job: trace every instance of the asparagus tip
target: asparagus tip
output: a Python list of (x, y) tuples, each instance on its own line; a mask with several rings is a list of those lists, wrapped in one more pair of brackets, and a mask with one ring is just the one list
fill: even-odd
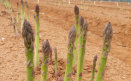
[(29, 8), (29, 6), (27, 2), (27, 0), (25, 3), (27, 8)]
[(43, 44), (42, 51), (43, 49), (44, 56), (48, 56), (46, 57), (50, 56), (48, 55), (50, 52), (50, 45), (48, 41), (48, 38)]
[(77, 5), (75, 5), (74, 10), (75, 15), (79, 15), (79, 9)]
[(103, 34), (104, 40), (111, 41), (112, 39), (113, 34), (113, 30), (111, 24), (111, 22), (108, 22), (105, 27), (104, 29), (104, 33)]
[(88, 21), (84, 22), (83, 31), (87, 32), (88, 30), (88, 22), (86, 22)]
[(76, 30), (74, 26), (70, 29), (70, 30), (68, 38), (69, 38), (69, 43), (71, 43), (75, 41), (76, 35)]
[(54, 48), (54, 52), (56, 55), (57, 51), (57, 48), (55, 46)]
[(25, 4), (27, 4), (27, 1), (25, 1)]
[(97, 60), (97, 55), (95, 55), (93, 61), (95, 64)]
[(35, 10), (36, 13), (39, 13), (39, 5), (37, 3)]
[(23, 0), (21, 0), (21, 4), (23, 5)]
[(19, 5), (18, 1), (17, 3), (17, 7)]
[(22, 35), (24, 39), (24, 43), (26, 47), (27, 48), (31, 48), (33, 51), (34, 47), (34, 33), (32, 28), (30, 24), (27, 20), (24, 20), (24, 23), (22, 29)]
[(80, 20), (80, 26), (83, 26), (84, 22), (84, 19), (81, 15)]

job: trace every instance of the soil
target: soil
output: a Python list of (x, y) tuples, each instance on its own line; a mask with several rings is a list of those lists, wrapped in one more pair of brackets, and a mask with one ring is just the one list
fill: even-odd
[[(74, 2), (72, 1), (70, 5), (65, 1), (66, 2), (60, 2), (53, 0), (54, 1), (48, 0), (49, 1), (44, 0), (44, 1), (41, 0), (39, 4), (40, 8), (40, 46), (39, 52), (40, 56), (40, 65), (41, 63), (42, 53), (41, 49), (43, 42), (47, 39), (49, 40), (50, 44), (52, 47), (56, 46), (58, 50), (58, 56), (59, 64), (58, 69), (61, 77), (63, 78), (66, 64), (67, 53), (68, 35), (70, 29), (74, 24), (74, 5), (78, 5), (80, 9), (80, 16), (82, 16), (88, 21), (89, 25), (87, 36), (85, 58), (84, 62), (83, 81), (90, 81), (92, 68), (93, 57), (98, 54), (98, 59), (97, 63), (96, 72), (97, 74), (97, 71), (100, 59), (101, 52), (102, 50), (103, 40), (102, 36), (103, 30), (106, 24), (110, 21), (112, 25), (113, 29), (113, 38), (111, 46), (111, 50), (108, 56), (107, 66), (105, 71), (104, 80), (105, 81), (128, 81), (130, 78), (130, 72), (131, 57), (129, 53), (131, 49), (130, 46), (131, 39), (129, 38), (131, 30), (130, 28), (131, 24), (130, 22), (131, 17), (129, 16), (131, 9), (131, 4), (124, 2), (119, 3), (119, 6), (116, 5), (116, 2), (97, 2), (94, 4), (95, 3), (91, 1), (85, 2), (80, 2), (82, 1)], [(21, 35), (21, 31), (20, 22), (18, 28), (19, 32), (19, 36), (15, 36), (12, 22), (12, 18), (16, 17), (16, 0), (11, 0), (13, 11), (12, 13), (8, 13), (8, 9), (6, 8), (0, 3), (0, 81), (26, 81), (26, 64), (25, 49), (22, 36)], [(34, 31), (35, 31), (35, 20), (34, 18), (35, 14), (34, 10), (37, 3), (37, 1), (33, 0), (28, 0), (29, 6), (29, 16), (30, 16), (29, 20), (32, 26)], [(49, 65), (48, 74), (48, 81), (57, 81), (57, 79), (55, 75), (54, 66), (54, 61), (53, 64)], [(36, 71), (36, 81), (40, 81), (40, 66)], [(72, 78), (75, 81), (75, 78), (76, 74), (74, 74)], [(19, 12), (21, 12), (21, 6), (20, 4)], [(54, 60), (54, 52), (53, 54), (53, 62)], [(83, 4), (85, 5), (81, 5), (81, 3)]]

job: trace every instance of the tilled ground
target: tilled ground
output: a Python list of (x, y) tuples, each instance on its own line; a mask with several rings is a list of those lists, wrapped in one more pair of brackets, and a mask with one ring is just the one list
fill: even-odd
[[(93, 56), (97, 54), (98, 55), (97, 68), (98, 68), (101, 51), (103, 42), (102, 41), (102, 34), (105, 24), (109, 21), (111, 22), (114, 32), (112, 43), (111, 51), (109, 54), (109, 56), (105, 73), (105, 81), (128, 81), (129, 79), (130, 74), (129, 67), (130, 58), (131, 58), (129, 54), (129, 18), (130, 20), (129, 13), (129, 5), (126, 3), (120, 3), (119, 7), (116, 6), (116, 3), (111, 3), (115, 5), (111, 5), (110, 3), (104, 2), (96, 2), (96, 5), (93, 4), (93, 2), (89, 2), (84, 4), (87, 6), (81, 6), (81, 5), (77, 3), (80, 9), (80, 16), (83, 16), (89, 23), (89, 30), (87, 36), (87, 40), (84, 64), (83, 81), (89, 81), (91, 76)], [(41, 46), (43, 42), (47, 39), (48, 39), (52, 47), (52, 49), (55, 45), (58, 49), (59, 69), (59, 70), (62, 77), (63, 79), (65, 69), (67, 54), (68, 34), (69, 30), (74, 24), (74, 12), (73, 8), (76, 3), (73, 3), (69, 5), (61, 3), (61, 4), (57, 5), (54, 0), (54, 3), (51, 2), (41, 1), (39, 5), (40, 5), (40, 58), (42, 57)], [(21, 33), (20, 22), (19, 25), (19, 36), (15, 38), (12, 22), (11, 24), (11, 19), (12, 17), (16, 17), (16, 2), (15, 0), (11, 0), (12, 2), (14, 12), (10, 14), (6, 13), (9, 11), (1, 4), (0, 5), (0, 80), (3, 81), (25, 81), (26, 79), (26, 60), (24, 52), (24, 46), (22, 37), (20, 31)], [(29, 20), (34, 30), (35, 28), (35, 22), (34, 17), (35, 13), (34, 11), (36, 3), (35, 1), (33, 2), (29, 0), (30, 8), (30, 20)], [(54, 75), (54, 65), (49, 65), (48, 76), (48, 81), (56, 81), (56, 77)], [(36, 81), (40, 81), (40, 70), (39, 68), (36, 72)], [(73, 75), (73, 81), (75, 81), (75, 76), (77, 75)], [(53, 57), (54, 59), (54, 54)]]

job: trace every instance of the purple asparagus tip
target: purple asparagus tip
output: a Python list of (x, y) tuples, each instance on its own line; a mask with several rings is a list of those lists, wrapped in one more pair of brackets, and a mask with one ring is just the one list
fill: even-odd
[(36, 13), (39, 13), (39, 5), (37, 3), (35, 10)]
[(57, 49), (58, 48), (54, 47), (54, 53), (57, 54)]
[(69, 43), (73, 43), (75, 41), (76, 35), (76, 30), (74, 26), (70, 29), (69, 36), (68, 34)]
[(50, 53), (50, 45), (48, 39), (43, 43), (43, 45), (42, 49), (44, 56), (48, 57)]
[(97, 55), (95, 55), (93, 60), (93, 64), (96, 64), (97, 59)]
[(75, 5), (74, 10), (75, 15), (79, 15), (79, 9), (77, 5)]
[(23, 5), (23, 0), (21, 0), (21, 4)]
[(108, 22), (105, 27), (104, 30), (103, 37), (105, 42), (106, 41), (110, 43), (112, 39), (113, 34), (113, 30), (110, 22)]
[(24, 39), (24, 43), (26, 47), (27, 48), (31, 48), (33, 51), (34, 47), (34, 33), (32, 27), (28, 21), (26, 20), (24, 20), (24, 22), (22, 30), (22, 35)]
[(88, 30), (88, 22), (86, 22), (88, 21), (84, 22), (83, 28), (82, 28), (84, 32), (87, 32)]
[(19, 5), (18, 1), (17, 3), (17, 7)]
[(84, 19), (81, 15), (80, 20), (80, 26), (82, 27), (84, 23)]

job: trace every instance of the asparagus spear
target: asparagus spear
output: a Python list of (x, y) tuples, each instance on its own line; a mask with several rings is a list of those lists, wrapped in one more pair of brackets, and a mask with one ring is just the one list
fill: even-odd
[(57, 55), (57, 49), (58, 48), (54, 47), (55, 59), (55, 72), (56, 76), (58, 73), (57, 68), (58, 70), (58, 66)]
[(86, 39), (88, 28), (88, 24), (86, 21), (85, 23), (83, 17), (81, 17), (80, 20), (80, 46), (78, 58), (77, 72), (77, 81), (81, 81), (82, 79), (83, 65), (84, 58), (85, 52)]
[(25, 14), (24, 11), (24, 4), (23, 0), (21, 0), (22, 9), (21, 16), (21, 29), (22, 29), (24, 21)]
[(72, 73), (73, 59), (73, 52), (74, 44), (76, 36), (76, 31), (74, 26), (73, 26), (70, 31), (68, 37), (69, 41), (68, 44), (68, 48), (67, 61), (65, 74), (64, 79), (64, 81), (72, 81), (71, 78)]
[(3, 4), (7, 9), (8, 7), (8, 0), (3, 0)]
[(27, 15), (27, 19), (29, 22), (29, 6), (27, 2), (25, 2), (26, 9)]
[(10, 0), (7, 0), (7, 7), (9, 11), (9, 14), (12, 10), (11, 8), (11, 4)]
[(95, 72), (96, 63), (97, 59), (97, 56), (98, 55), (94, 56), (93, 63), (93, 67), (91, 80), (92, 81), (94, 80)]
[(22, 35), (24, 40), (24, 44), (26, 49), (25, 50), (27, 61), (27, 68), (26, 66), (27, 74), (27, 81), (34, 81), (34, 75), (35, 77), (34, 70), (33, 58), (34, 44), (34, 33), (30, 24), (27, 20), (25, 20), (23, 26), (22, 31)]
[(18, 36), (18, 30), (16, 20), (15, 18), (12, 18), (14, 30), (15, 36)]
[(79, 19), (79, 9), (76, 5), (74, 8), (75, 18), (75, 23), (76, 35), (75, 43), (73, 51), (73, 57), (74, 55), (73, 62), (73, 67), (75, 67), (76, 61), (77, 57), (76, 59), (77, 55), (77, 51), (78, 47), (77, 48), (78, 42), (79, 29), (78, 31), (79, 27), (79, 23), (78, 25)]
[(100, 66), (99, 66), (96, 78), (96, 81), (105, 81), (103, 80), (104, 74), (104, 72), (106, 65), (108, 54), (110, 50), (113, 33), (113, 30), (110, 22), (107, 22), (109, 23), (105, 26), (103, 34), (103, 50), (101, 56), (100, 62)]
[(46, 40), (43, 45), (42, 49), (43, 53), (42, 63), (41, 68), (41, 81), (47, 81), (47, 77), (48, 63), (50, 51), (50, 45), (48, 41), (49, 40)]
[(16, 19), (18, 25), (19, 22), (19, 3), (17, 1), (17, 14)]
[(39, 56), (38, 52), (39, 48), (39, 7), (40, 6), (36, 5), (36, 10), (35, 8), (36, 16), (36, 30), (35, 43), (35, 68), (38, 67), (39, 63)]

